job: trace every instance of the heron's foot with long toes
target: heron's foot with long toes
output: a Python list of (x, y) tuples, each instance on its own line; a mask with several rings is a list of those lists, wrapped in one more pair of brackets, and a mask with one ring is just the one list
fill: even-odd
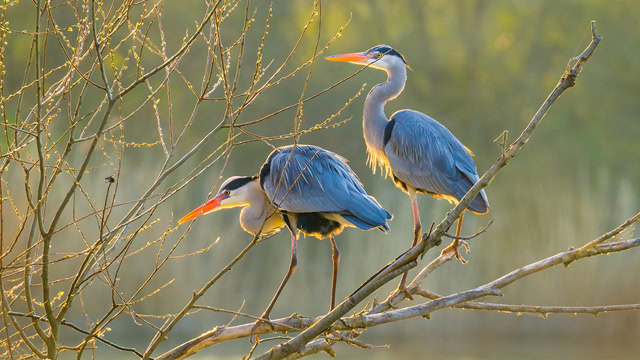
[(467, 264), (468, 262), (467, 260), (463, 258), (459, 251), (460, 246), (463, 246), (465, 249), (467, 254), (469, 254), (470, 250), (470, 249), (467, 242), (463, 240), (454, 240), (448, 247), (442, 250), (441, 255), (443, 255), (449, 252), (454, 252), (453, 256), (457, 259), (463, 264)]
[(249, 339), (252, 344), (257, 343), (259, 339), (259, 335), (254, 333), (256, 332), (256, 331), (263, 323), (269, 325), (271, 328), (271, 330), (275, 330), (275, 328), (270, 319), (268, 314), (263, 314), (254, 324), (251, 330), (251, 331)]

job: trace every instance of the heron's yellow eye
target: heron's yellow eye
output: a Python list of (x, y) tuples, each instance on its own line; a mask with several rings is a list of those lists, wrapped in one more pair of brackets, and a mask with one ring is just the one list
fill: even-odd
[(224, 191), (224, 194), (227, 196), (231, 195), (230, 194), (230, 189), (229, 191), (228, 189)]
[(380, 52), (376, 53), (376, 56), (378, 59), (382, 57), (383, 56), (382, 53), (378, 53)]

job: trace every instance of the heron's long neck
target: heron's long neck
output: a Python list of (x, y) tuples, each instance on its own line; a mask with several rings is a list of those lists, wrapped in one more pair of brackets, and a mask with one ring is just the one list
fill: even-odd
[(395, 66), (387, 70), (388, 80), (384, 83), (379, 84), (372, 88), (365, 100), (363, 118), (363, 129), (365, 141), (367, 145), (367, 149), (370, 155), (370, 162), (372, 166), (379, 165), (376, 159), (378, 157), (376, 153), (383, 152), (383, 146), (384, 130), (388, 121), (384, 111), (384, 105), (389, 101), (397, 97), (403, 91), (406, 81), (406, 68), (403, 63), (401, 66)]
[(262, 229), (263, 234), (269, 233), (282, 226), (280, 216), (274, 211), (273, 207), (260, 186), (259, 181), (253, 181), (245, 186), (250, 194), (246, 196), (251, 199), (250, 204), (241, 211), (240, 218), (240, 224), (246, 231), (254, 235)]

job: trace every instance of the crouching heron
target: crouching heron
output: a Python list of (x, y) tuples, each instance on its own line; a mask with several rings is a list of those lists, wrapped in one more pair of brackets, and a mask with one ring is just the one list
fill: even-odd
[(285, 226), (291, 231), (291, 261), (287, 272), (268, 306), (256, 324), (268, 321), (270, 313), (284, 287), (297, 267), (297, 248), (296, 243), (298, 231), (322, 239), (329, 237), (332, 248), (333, 269), (332, 274), (331, 309), (335, 308), (335, 298), (337, 277), (340, 255), (334, 239), (346, 227), (353, 227), (363, 230), (378, 229), (385, 231), (389, 229), (386, 223), (392, 217), (375, 199), (367, 194), (356, 175), (346, 163), (345, 159), (334, 153), (315, 146), (305, 145), (278, 147), (268, 157), (257, 176), (235, 176), (228, 179), (223, 183), (215, 197), (179, 220), (180, 224), (205, 214), (222, 209), (236, 207), (243, 207), (240, 216), (240, 223), (243, 229), (252, 234), (264, 234), (274, 232)]

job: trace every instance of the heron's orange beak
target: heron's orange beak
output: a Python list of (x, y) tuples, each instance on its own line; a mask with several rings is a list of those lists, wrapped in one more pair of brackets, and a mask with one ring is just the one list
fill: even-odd
[(178, 221), (178, 225), (191, 220), (195, 218), (213, 211), (217, 208), (224, 199), (229, 197), (223, 193), (214, 198), (203, 205), (192, 211)]
[(368, 57), (363, 53), (349, 53), (347, 54), (342, 54), (325, 57), (325, 59), (332, 61), (348, 62), (356, 64), (364, 65), (368, 65)]

